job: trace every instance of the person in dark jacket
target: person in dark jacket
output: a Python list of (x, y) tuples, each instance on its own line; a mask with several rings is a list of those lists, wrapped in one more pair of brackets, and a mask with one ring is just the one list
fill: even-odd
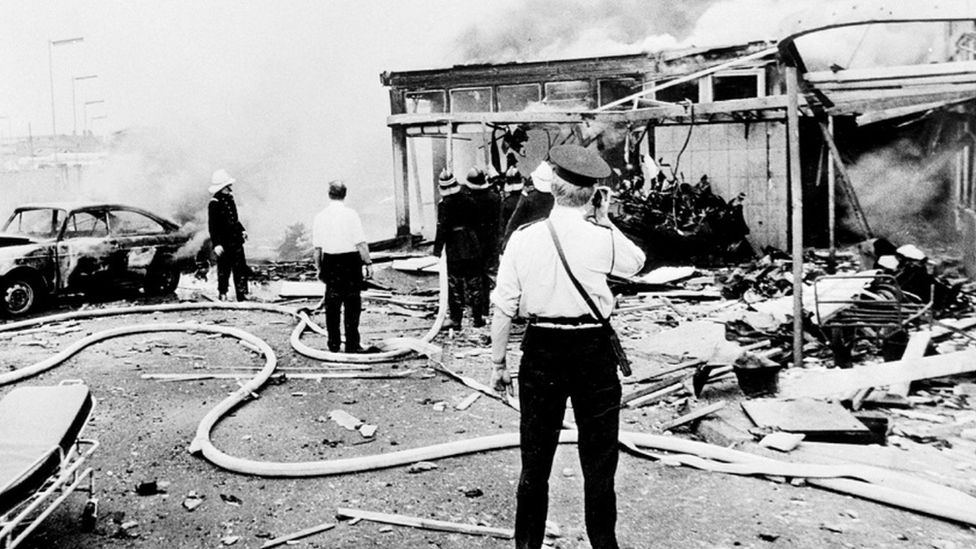
[(505, 229), (501, 244), (502, 252), (513, 232), (523, 226), (548, 217), (554, 205), (554, 199), (551, 193), (551, 184), (553, 176), (553, 171), (548, 161), (542, 161), (538, 167), (531, 174), (528, 185), (524, 188), (514, 211), (511, 216)]
[(247, 238), (247, 233), (240, 221), (231, 189), (231, 185), (237, 181), (225, 170), (219, 169), (213, 173), (208, 191), (213, 195), (208, 205), (208, 225), (213, 252), (217, 259), (218, 294), (221, 301), (226, 301), (230, 276), (233, 272), (235, 293), (238, 301), (247, 301), (248, 291), (247, 277), (249, 272), (244, 253), (243, 245)]
[(443, 328), (460, 328), (466, 304), (471, 305), (473, 313), (473, 325), (478, 328), (485, 325), (484, 313), (487, 309), (487, 296), (483, 289), (481, 282), (484, 270), (484, 254), (476, 230), (477, 216), (475, 202), (465, 193), (461, 193), (461, 188), (453, 174), (445, 169), (439, 175), (439, 189), (442, 197), (438, 205), (434, 254), (447, 253), (447, 258), (449, 319), (444, 323)]
[[(498, 227), (501, 199), (499, 194), (486, 179), (484, 172), (478, 168), (472, 168), (467, 175), (464, 190), (471, 198), (475, 205), (477, 218), (475, 229), (482, 249), (483, 257), (482, 283), (485, 296), (490, 289), (491, 285), (490, 275), (497, 269), (497, 243), (499, 235)], [(483, 302), (485, 309), (480, 313), (486, 317), (488, 313), (487, 307), (488, 303), (486, 298)]]
[(496, 254), (500, 255), (504, 247), (505, 239), (500, 237), (505, 234), (508, 223), (516, 208), (520, 199), (524, 186), (522, 177), (518, 170), (514, 166), (509, 168), (505, 175), (505, 181), (501, 197), (501, 203), (498, 228), (499, 238), (499, 247)]

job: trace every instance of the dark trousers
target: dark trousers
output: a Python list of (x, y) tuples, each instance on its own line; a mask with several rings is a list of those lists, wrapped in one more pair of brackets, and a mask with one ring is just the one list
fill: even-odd
[(362, 308), (361, 291), (363, 280), (361, 256), (357, 252), (338, 254), (322, 254), (322, 273), (326, 287), (324, 299), (325, 303), (326, 325), (328, 336), (328, 348), (334, 352), (339, 350), (341, 340), (340, 319), (345, 331), (345, 348), (348, 353), (360, 349), (359, 322)]
[(237, 299), (241, 299), (246, 297), (248, 293), (247, 282), (248, 269), (242, 245), (225, 245), (223, 253), (217, 258), (217, 271), (218, 293), (222, 295), (228, 293), (230, 276), (233, 272), (234, 285)]
[(523, 340), (523, 355), (519, 372), (520, 429), (522, 470), (518, 486), (515, 536), (517, 549), (537, 549), (543, 544), (548, 506), (548, 481), (565, 411), (567, 398), (571, 399), (579, 433), (578, 450), (584, 481), (585, 525), (593, 549), (618, 549), (615, 533), (616, 503), (614, 480), (618, 459), (619, 407), (621, 392), (609, 339), (600, 328), (563, 330), (541, 328), (529, 325)]
[(483, 267), (478, 260), (468, 260), (448, 263), (448, 302), (449, 316), (454, 322), (461, 323), (467, 305), (471, 305), (473, 317), (477, 318), (486, 316), (488, 312), (488, 301), (487, 278)]

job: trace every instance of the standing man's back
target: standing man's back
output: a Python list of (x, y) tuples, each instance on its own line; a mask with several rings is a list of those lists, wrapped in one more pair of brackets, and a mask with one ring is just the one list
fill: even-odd
[(579, 432), (578, 449), (583, 476), (585, 522), (590, 544), (595, 549), (616, 549), (616, 499), (614, 479), (618, 458), (619, 413), (621, 390), (611, 336), (605, 325), (613, 308), (613, 297), (605, 280), (609, 274), (626, 277), (636, 274), (645, 262), (644, 253), (612, 224), (607, 215), (609, 194), (593, 186), (610, 175), (610, 167), (594, 152), (578, 146), (559, 146), (549, 152), (554, 172), (551, 189), (556, 203), (547, 219), (515, 231), (503, 254), (492, 299), (496, 309), (492, 321), (492, 383), (497, 390), (512, 392), (512, 376), (507, 372), (506, 355), (513, 317), (528, 319), (522, 342), (522, 356), (519, 373), (521, 475), (518, 486), (515, 530), (516, 548), (537, 549), (542, 546), (548, 509), (548, 482), (568, 399), (570, 398)]
[(316, 216), (313, 225), (312, 240), (319, 279), (326, 284), (324, 299), (329, 351), (339, 352), (342, 339), (339, 318), (344, 318), (343, 326), (345, 330), (345, 351), (349, 353), (361, 352), (359, 325), (362, 306), (361, 293), (364, 277), (372, 277), (372, 265), (366, 240), (359, 215), (343, 203), (348, 190), (343, 182), (337, 180), (329, 183), (329, 205)]

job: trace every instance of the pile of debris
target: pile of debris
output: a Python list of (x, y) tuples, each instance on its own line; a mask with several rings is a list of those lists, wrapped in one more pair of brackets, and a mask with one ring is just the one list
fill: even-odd
[(718, 262), (738, 261), (750, 258), (755, 254), (746, 238), (750, 231), (744, 219), (742, 208), (745, 195), (741, 194), (727, 201), (713, 192), (707, 174), (693, 185), (664, 177), (663, 172), (646, 185), (640, 173), (624, 174), (616, 186), (619, 201), (610, 218), (626, 233), (637, 241), (653, 258), (689, 260), (697, 264), (712, 264)]

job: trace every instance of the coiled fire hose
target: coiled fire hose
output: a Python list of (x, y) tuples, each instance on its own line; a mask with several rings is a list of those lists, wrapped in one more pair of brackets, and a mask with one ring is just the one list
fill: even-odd
[[(212, 430), (220, 420), (262, 387), (278, 365), (273, 349), (263, 340), (239, 328), (191, 323), (159, 323), (127, 326), (106, 330), (84, 337), (53, 356), (35, 364), (0, 375), (0, 386), (24, 379), (55, 367), (89, 346), (108, 339), (149, 332), (213, 333), (235, 338), (253, 345), (265, 358), (265, 365), (256, 375), (210, 410), (199, 423), (189, 449), (220, 467), (237, 473), (271, 477), (304, 477), (346, 474), (405, 465), (418, 462), (519, 446), (518, 433), (508, 433), (445, 443), (371, 456), (302, 462), (267, 462), (232, 456), (215, 447), (211, 439)], [(783, 462), (744, 452), (668, 436), (621, 431), (620, 443), (639, 455), (709, 471), (733, 474), (805, 478), (812, 485), (976, 526), (976, 499), (956, 490), (907, 475), (871, 466), (857, 465), (821, 465)], [(300, 337), (306, 328), (321, 332), (305, 313), (275, 305), (247, 303), (185, 303), (80, 311), (0, 325), (0, 332), (8, 332), (40, 324), (73, 319), (128, 314), (211, 309), (268, 311), (292, 316), (300, 320), (289, 338), (294, 349), (301, 354), (320, 360), (358, 362), (382, 362), (406, 355), (417, 341), (397, 337), (387, 341), (388, 350), (381, 353), (351, 355), (314, 349), (302, 343)], [(441, 288), (438, 315), (433, 327), (420, 341), (429, 342), (436, 334), (444, 318), (446, 307), (446, 276), (442, 268), (440, 283)], [(560, 443), (576, 443), (576, 430), (564, 430), (560, 436)], [(641, 449), (671, 452), (667, 455), (650, 454)]]

